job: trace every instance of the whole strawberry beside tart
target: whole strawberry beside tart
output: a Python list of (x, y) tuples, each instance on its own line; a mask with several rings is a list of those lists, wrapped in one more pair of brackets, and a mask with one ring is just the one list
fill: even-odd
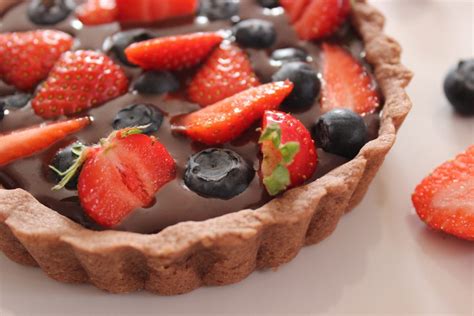
[(0, 184), (6, 190), (0, 190), (0, 250), (17, 262), (41, 266), (50, 277), (67, 282), (88, 282), (111, 292), (126, 292), (143, 289), (162, 294), (180, 294), (204, 285), (228, 284), (239, 281), (257, 268), (275, 267), (291, 260), (305, 243), (315, 243), (330, 235), (343, 214), (358, 204), (394, 142), (396, 133), (411, 106), (404, 90), (412, 75), (400, 63), (400, 46), (383, 34), (383, 17), (363, 0), (353, 2), (326, 0), (296, 1), (127, 0), (83, 1), (76, 7), (73, 1), (24, 1), (5, 12), (0, 26)]

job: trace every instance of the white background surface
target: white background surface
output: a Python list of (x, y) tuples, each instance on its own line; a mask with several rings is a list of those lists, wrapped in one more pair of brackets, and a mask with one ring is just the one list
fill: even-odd
[(282, 267), (276, 272), (257, 272), (241, 283), (225, 287), (200, 289), (190, 294), (177, 297), (159, 297), (144, 293), (117, 296), (107, 294), (86, 285), (64, 285), (48, 279), (39, 269), (22, 267), (9, 261), (0, 253), (0, 315), (139, 315), (143, 314), (164, 315), (177, 314), (186, 315), (269, 314), (297, 315), (301, 314), (422, 315), (446, 314), (453, 315), (474, 315), (474, 243), (465, 242), (429, 231), (418, 219), (411, 206), (410, 195), (414, 187), (431, 169), (462, 151), (474, 142), (474, 118), (461, 118), (452, 113), (443, 96), (441, 86), (445, 72), (459, 57), (474, 57), (474, 0), (380, 0), (373, 2), (387, 15), (387, 31), (401, 42), (405, 50), (404, 63), (416, 72), (416, 76), (409, 90), (415, 106), (400, 134), (398, 142), (376, 179), (363, 203), (353, 212), (345, 217), (334, 234), (319, 245), (305, 248), (294, 261)]

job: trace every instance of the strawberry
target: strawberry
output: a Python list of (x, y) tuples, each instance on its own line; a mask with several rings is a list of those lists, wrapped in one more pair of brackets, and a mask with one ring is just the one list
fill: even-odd
[(76, 15), (81, 22), (86, 25), (97, 25), (111, 23), (117, 20), (118, 16), (118, 9), (115, 0), (86, 0), (88, 1), (79, 6), (76, 10)]
[(427, 225), (436, 230), (440, 230), (458, 237), (469, 240), (474, 240), (474, 146), (471, 146), (467, 151), (459, 155), (454, 159), (443, 164), (435, 170), (417, 186), (412, 196), (412, 201), (419, 216)]
[(380, 103), (379, 96), (372, 79), (368, 73), (360, 63), (346, 50), (338, 46), (325, 43), (323, 45), (323, 81), (321, 105), (323, 112), (327, 112), (335, 108), (348, 108), (362, 115), (373, 112), (379, 107)]
[(292, 10), (290, 14), (296, 31), (301, 39), (306, 40), (314, 40), (327, 37), (333, 34), (342, 24), (347, 18), (350, 12), (351, 8), (350, 0), (315, 0), (307, 1), (297, 0), (292, 6)]
[(302, 184), (313, 176), (317, 166), (318, 158), (314, 142), (311, 137), (310, 133), (302, 123), (294, 117), (289, 114), (277, 111), (266, 111), (264, 115), (260, 140), (261, 149), (263, 156), (263, 160), (261, 164), (261, 176), (268, 193), (273, 196), (283, 192), (288, 189)]
[(41, 125), (25, 129), (12, 132), (8, 134), (0, 135), (0, 167), (19, 159), (25, 158), (35, 154), (45, 149), (53, 144), (78, 131), (90, 124), (89, 118), (85, 117), (66, 121), (58, 122), (46, 125)]
[(6, 33), (0, 34), (0, 78), (7, 83), (12, 85), (21, 90), (31, 90), (41, 81), (46, 78), (49, 72), (62, 53), (70, 49), (73, 44), (73, 38), (64, 32), (51, 30), (38, 30), (36, 31)]
[(142, 134), (141, 128), (127, 128), (113, 133), (107, 138), (101, 140), (99, 145), (83, 148), (74, 164), (64, 173), (58, 173), (65, 178), (53, 189), (57, 190), (63, 188), (76, 174), (80, 170), (78, 186), (78, 195), (82, 206), (87, 214), (99, 224), (105, 227), (111, 227), (116, 225), (135, 209), (149, 206), (154, 200), (154, 196), (162, 186), (174, 179), (176, 174), (175, 162), (163, 145), (153, 137)]
[(296, 22), (301, 16), (303, 13), (305, 9), (309, 4), (311, 0), (281, 0), (280, 2), (282, 7), (284, 8), (286, 12), (289, 16), (292, 23)]
[(146, 70), (179, 70), (192, 67), (200, 63), (203, 59), (207, 57), (210, 53), (223, 39), (218, 33), (194, 33), (192, 34), (182, 35), (158, 38), (132, 44), (125, 51), (128, 60)]
[(251, 64), (245, 52), (238, 47), (234, 45), (223, 43), (219, 48), (215, 50), (198, 72), (190, 84), (188, 91), (189, 99), (193, 102), (197, 103), (203, 107), (217, 102), (249, 88), (257, 86), (260, 84), (258, 79), (253, 71)]
[(212, 105), (189, 114), (173, 118), (172, 129), (177, 132), (184, 134), (194, 140), (209, 145), (213, 145), (222, 144), (235, 139), (239, 136), (253, 124), (261, 118), (266, 110), (276, 110), (282, 102), (291, 92), (293, 88), (293, 84), (289, 81), (283, 82), (276, 82), (263, 85), (246, 90)]
[(197, 0), (120, 0), (116, 0), (119, 13), (118, 17), (120, 22), (141, 22), (143, 23), (161, 21), (178, 17), (191, 16), (196, 12), (199, 4)]
[(128, 87), (128, 80), (121, 68), (117, 65), (107, 56), (101, 53), (92, 51), (76, 51), (74, 52), (66, 52), (55, 65), (47, 79), (41, 87), (34, 98), (32, 104), (36, 114), (44, 118), (53, 118), (63, 115), (72, 115), (100, 105), (125, 93)]

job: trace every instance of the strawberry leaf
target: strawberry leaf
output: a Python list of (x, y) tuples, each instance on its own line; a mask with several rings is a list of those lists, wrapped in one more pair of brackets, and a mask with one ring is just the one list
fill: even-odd
[(143, 131), (148, 128), (151, 124), (147, 124), (149, 125), (133, 127), (124, 129), (120, 131), (120, 137), (123, 138), (130, 137), (128, 136), (139, 134), (143, 134)]
[(281, 129), (279, 125), (279, 124), (274, 123), (269, 125), (268, 125), (263, 132), (259, 140), (260, 143), (264, 141), (270, 141), (274, 144), (275, 148), (280, 148), (281, 142)]
[(286, 189), (290, 184), (290, 174), (287, 168), (280, 163), (273, 171), (270, 176), (264, 178), (263, 182), (267, 190), (270, 195), (274, 196), (286, 190)]
[(290, 165), (300, 150), (300, 144), (297, 142), (288, 142), (281, 146), (280, 147), (279, 149), (282, 155), (283, 160), (286, 165)]
[(63, 189), (74, 177), (78, 171), (84, 163), (86, 161), (88, 152), (87, 147), (81, 145), (83, 151), (79, 152), (79, 146), (75, 146), (73, 149), (73, 153), (78, 156), (78, 157), (71, 166), (70, 168), (63, 172), (62, 172), (53, 166), (50, 165), (49, 167), (60, 176), (62, 177), (61, 181), (51, 189), (55, 191)]

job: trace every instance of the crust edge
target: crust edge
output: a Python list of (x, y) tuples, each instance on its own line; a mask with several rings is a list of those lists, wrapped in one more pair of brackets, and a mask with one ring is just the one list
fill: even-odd
[(42, 205), (24, 190), (0, 191), (0, 249), (12, 260), (22, 264), (41, 267), (47, 275), (61, 282), (76, 283), (90, 283), (101, 289), (114, 293), (122, 293), (144, 290), (163, 295), (173, 295), (185, 293), (204, 285), (223, 285), (238, 282), (246, 277), (256, 269), (273, 268), (292, 260), (304, 245), (314, 244), (329, 236), (335, 229), (342, 215), (351, 210), (360, 202), (395, 141), (397, 132), (411, 108), (411, 102), (404, 89), (411, 80), (412, 74), (400, 63), (401, 49), (397, 42), (383, 34), (384, 16), (364, 0), (356, 0), (353, 5), (352, 22), (364, 40), (368, 61), (374, 68), (374, 73), (386, 100), (381, 122), (379, 137), (365, 146), (356, 158), (312, 183), (290, 191), (255, 211), (245, 210), (202, 222), (185, 222), (169, 227), (158, 234), (148, 235), (113, 231), (95, 232), (86, 229)]

